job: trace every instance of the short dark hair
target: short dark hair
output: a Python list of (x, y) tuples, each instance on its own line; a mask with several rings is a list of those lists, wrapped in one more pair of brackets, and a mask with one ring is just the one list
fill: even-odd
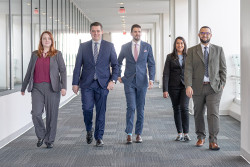
[(97, 22), (93, 22), (90, 26), (90, 30), (91, 32), (91, 28), (94, 26), (100, 26), (102, 30), (103, 28), (103, 27), (101, 23)]
[(132, 32), (134, 28), (141, 28), (141, 26), (137, 24), (134, 24), (133, 26), (132, 24), (131, 31)]
[(202, 28), (206, 28), (210, 29), (211, 34), (212, 33), (211, 28), (207, 26), (203, 26), (201, 27), (199, 32), (200, 32)]

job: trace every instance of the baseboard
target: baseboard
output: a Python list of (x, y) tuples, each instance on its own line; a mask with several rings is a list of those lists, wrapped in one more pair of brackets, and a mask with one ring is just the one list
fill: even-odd
[(250, 153), (245, 150), (246, 149), (241, 148), (241, 153), (240, 153), (243, 158), (250, 164)]
[(0, 141), (0, 149), (9, 143), (17, 138), (23, 134), (31, 128), (33, 127), (33, 123), (31, 122), (29, 123), (22, 128), (8, 136), (8, 137), (5, 138)]

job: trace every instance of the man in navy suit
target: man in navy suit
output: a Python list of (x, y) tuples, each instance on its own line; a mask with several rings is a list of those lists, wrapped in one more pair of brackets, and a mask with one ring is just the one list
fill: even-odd
[[(124, 87), (126, 98), (127, 104), (126, 123), (126, 127), (125, 131), (127, 134), (127, 144), (132, 144), (132, 135), (133, 125), (135, 110), (137, 111), (137, 119), (135, 129), (136, 139), (136, 143), (142, 143), (141, 133), (142, 134), (144, 118), (144, 111), (145, 99), (147, 88), (150, 89), (154, 86), (153, 85), (155, 74), (155, 63), (152, 51), (151, 45), (147, 43), (140, 40), (141, 34), (141, 26), (135, 23), (131, 28), (131, 35), (133, 38), (132, 42), (127, 43), (122, 46), (121, 51), (118, 58), (119, 70), (119, 75), (118, 79), (120, 83), (124, 83)], [(125, 58), (126, 60), (126, 64), (124, 76), (121, 79), (121, 71), (122, 63)], [(149, 73), (149, 85), (148, 82), (147, 69)]]
[[(103, 146), (104, 144), (102, 140), (104, 132), (105, 125), (105, 121), (106, 103), (109, 90), (112, 90), (117, 79), (119, 70), (118, 67), (117, 56), (113, 44), (102, 39), (103, 30), (102, 28), (102, 24), (98, 22), (95, 22), (90, 25), (90, 32), (92, 40), (86, 42), (81, 44), (80, 45), (77, 56), (74, 70), (73, 75), (73, 92), (77, 94), (80, 85), (81, 91), (82, 105), (83, 115), (87, 133), (86, 138), (88, 144), (92, 143), (93, 137), (93, 130), (92, 126), (93, 110), (95, 104), (96, 110), (96, 118), (94, 135), (96, 142), (96, 146)], [(112, 67), (112, 72), (110, 71), (110, 67)]]

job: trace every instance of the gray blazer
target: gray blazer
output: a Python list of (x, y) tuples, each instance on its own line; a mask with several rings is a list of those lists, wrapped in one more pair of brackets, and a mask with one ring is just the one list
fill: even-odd
[[(197, 45), (192, 47), (188, 49), (187, 54), (187, 56), (185, 64), (185, 69), (184, 76), (185, 86), (191, 86), (193, 90), (193, 95), (200, 95), (202, 90), (205, 71), (205, 67), (204, 58), (202, 51), (201, 45), (199, 44)], [(226, 83), (226, 73), (227, 73), (225, 56), (222, 47), (211, 44), (209, 46), (209, 68), (208, 66), (210, 84), (213, 89), (216, 93), (222, 90), (222, 87), (224, 87)]]
[[(67, 80), (66, 67), (63, 59), (62, 54), (59, 50), (56, 55), (50, 58), (50, 78), (53, 91), (58, 92), (62, 89), (66, 89), (67, 84)], [(33, 51), (31, 57), (26, 74), (24, 80), (22, 84), (21, 92), (25, 92), (27, 85), (29, 84), (28, 88), (28, 92), (31, 92), (33, 88), (33, 80), (35, 65), (38, 57), (37, 55), (37, 51)]]

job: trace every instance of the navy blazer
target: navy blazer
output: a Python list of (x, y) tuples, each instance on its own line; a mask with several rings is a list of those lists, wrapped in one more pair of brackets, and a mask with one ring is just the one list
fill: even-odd
[(155, 76), (155, 63), (152, 51), (152, 49), (151, 45), (145, 42), (141, 41), (139, 56), (136, 62), (132, 53), (132, 42), (127, 43), (122, 46), (121, 51), (118, 58), (119, 70), (119, 78), (121, 75), (121, 70), (123, 59), (126, 59), (126, 66), (125, 70), (124, 75), (122, 78), (123, 83), (126, 84), (131, 84), (135, 76), (136, 78), (136, 85), (139, 87), (147, 87), (148, 85), (147, 69), (148, 69), (149, 75), (149, 80), (153, 80), (154, 82)]
[(170, 87), (173, 88), (179, 88), (184, 86), (185, 85), (184, 81), (184, 77), (185, 59), (187, 57), (183, 56), (183, 61), (182, 65), (179, 63), (179, 59), (173, 59), (171, 55), (172, 54), (168, 54), (166, 59), (163, 74), (163, 92), (168, 92), (168, 90)]
[[(80, 85), (80, 88), (88, 88), (93, 81), (95, 72), (96, 72), (97, 77), (98, 81), (102, 88), (107, 88), (108, 84), (109, 81), (114, 80), (116, 81), (118, 77), (118, 69), (117, 56), (113, 44), (107, 41), (103, 40), (101, 40), (101, 44), (100, 46), (99, 53), (96, 64), (95, 65), (92, 47), (92, 40), (80, 44), (75, 64), (75, 66), (73, 74), (73, 80), (72, 85)], [(112, 67), (112, 72), (111, 74), (110, 67)]]

